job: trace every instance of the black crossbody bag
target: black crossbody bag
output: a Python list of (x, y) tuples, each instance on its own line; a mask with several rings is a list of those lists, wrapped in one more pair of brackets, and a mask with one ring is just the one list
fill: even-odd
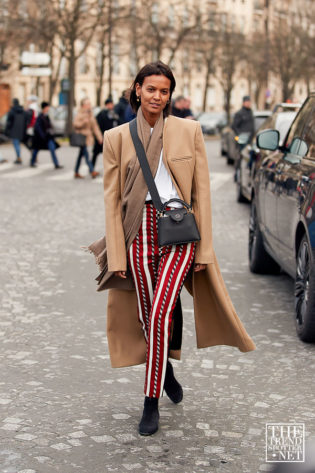
[[(171, 199), (163, 204), (161, 200), (149, 165), (143, 145), (138, 135), (137, 128), (137, 122), (135, 118), (129, 124), (130, 131), (143, 174), (154, 205), (158, 212), (158, 244), (160, 247), (168, 245), (184, 244), (199, 241), (200, 236), (192, 209), (190, 205), (180, 199)], [(183, 207), (170, 210), (166, 208), (173, 202), (181, 203)]]

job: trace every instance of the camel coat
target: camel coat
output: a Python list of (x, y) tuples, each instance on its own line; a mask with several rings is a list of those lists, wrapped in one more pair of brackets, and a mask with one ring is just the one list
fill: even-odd
[(90, 112), (81, 107), (78, 111), (75, 117), (73, 125), (76, 132), (80, 133), (86, 136), (86, 146), (93, 146), (94, 142), (94, 134), (97, 140), (101, 143), (103, 138), (101, 131), (96, 120), (93, 115), (92, 111)]
[[(195, 262), (206, 264), (206, 270), (195, 273), (191, 270), (184, 286), (193, 297), (197, 347), (202, 348), (217, 345), (228, 345), (237, 347), (240, 351), (247, 352), (255, 349), (255, 345), (247, 333), (236, 313), (223, 281), (212, 244), (210, 189), (209, 173), (204, 142), (199, 122), (169, 116), (165, 122), (163, 134), (163, 161), (169, 172), (180, 197), (188, 203), (192, 202), (193, 209), (201, 237), (196, 247)], [(121, 199), (129, 163), (135, 155), (135, 151), (127, 123), (104, 133), (104, 192), (106, 212), (106, 237), (108, 272), (127, 270), (127, 253), (121, 218)], [(112, 367), (119, 367), (145, 363), (146, 344), (137, 314), (137, 298), (131, 282), (128, 290), (119, 288), (119, 280), (115, 287), (109, 290), (107, 314), (107, 333)], [(170, 351), (170, 356), (180, 359), (180, 349)], [(123, 288), (129, 287), (125, 281), (121, 280)]]

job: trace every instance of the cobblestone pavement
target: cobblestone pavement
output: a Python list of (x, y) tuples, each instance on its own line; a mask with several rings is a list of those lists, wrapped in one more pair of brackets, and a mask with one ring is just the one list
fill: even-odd
[[(52, 170), (47, 152), (39, 155), (40, 165), (36, 170), (23, 166), (18, 168), (9, 163), (0, 165), (0, 181), (2, 202), (0, 231), (1, 283), (0, 329), (1, 345), (0, 412), (0, 473), (106, 473), (110, 472), (157, 473), (256, 473), (270, 470), (265, 463), (265, 422), (304, 422), (307, 436), (315, 434), (314, 369), (314, 345), (303, 344), (296, 336), (293, 319), (293, 281), (285, 275), (260, 277), (249, 273), (247, 259), (247, 235), (249, 206), (236, 204), (232, 172), (219, 155), (218, 141), (207, 141), (212, 181), (214, 242), (222, 273), (238, 313), (257, 345), (257, 351), (245, 354), (231, 347), (218, 347), (196, 350), (192, 305), (189, 295), (183, 292), (184, 330), (182, 361), (174, 363), (176, 373), (184, 388), (184, 401), (176, 407), (165, 395), (160, 402), (160, 430), (152, 437), (142, 438), (136, 433), (143, 402), (144, 366), (113, 370), (110, 366), (105, 330), (106, 293), (96, 293), (94, 278), (98, 271), (91, 256), (79, 248), (103, 235), (104, 215), (101, 179), (74, 181), (72, 175), (75, 151), (68, 148), (57, 150), (66, 169), (59, 171)], [(2, 155), (13, 162), (13, 153), (10, 147), (1, 147)], [(23, 159), (28, 163), (28, 155), (24, 149)]]

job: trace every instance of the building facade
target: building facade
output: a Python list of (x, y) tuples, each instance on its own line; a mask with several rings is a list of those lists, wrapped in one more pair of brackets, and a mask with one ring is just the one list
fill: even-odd
[[(102, 103), (110, 94), (116, 102), (124, 89), (129, 88), (138, 68), (147, 62), (158, 59), (169, 63), (174, 72), (177, 83), (175, 95), (190, 96), (193, 112), (223, 110), (226, 98), (222, 78), (225, 74), (225, 65), (218, 60), (225, 46), (215, 43), (218, 35), (239, 33), (245, 36), (245, 46), (255, 55), (254, 45), (274, 31), (282, 17), (287, 23), (289, 17), (299, 15), (307, 8), (312, 8), (312, 0), (216, 0), (159, 1), (147, 0), (108, 0), (104, 12), (104, 23), (100, 21), (89, 44), (85, 47), (85, 38), (77, 38), (75, 42), (76, 53), (84, 49), (76, 61), (75, 99), (77, 103), (84, 97), (89, 97), (95, 106), (98, 96)], [(21, 64), (21, 53), (25, 50), (35, 53), (43, 50), (39, 44), (30, 42), (24, 47), (15, 48), (13, 43), (10, 49), (10, 66), (0, 70), (0, 115), (8, 108), (9, 98), (17, 97), (24, 105), (29, 95), (37, 95), (40, 101), (50, 99), (54, 106), (65, 103), (69, 86), (67, 57), (62, 57), (62, 35), (54, 46), (50, 48), (51, 62), (47, 68), (33, 64)], [(231, 108), (233, 112), (240, 107), (242, 96), (249, 94), (254, 98), (257, 107), (262, 108), (282, 100), (282, 95), (279, 77), (265, 65), (266, 79), (258, 91), (256, 72), (241, 55), (233, 73), (234, 84), (231, 94)], [(311, 78), (309, 85), (303, 79), (298, 80), (290, 99), (299, 102), (305, 100), (309, 88), (315, 88)], [(61, 0), (56, 0), (60, 9), (65, 5)], [(214, 51), (214, 58), (211, 64), (211, 47)], [(258, 66), (264, 77), (263, 66)], [(55, 82), (52, 94), (52, 78)], [(47, 75), (50, 68), (52, 76)], [(235, 56), (240, 52), (235, 49)]]

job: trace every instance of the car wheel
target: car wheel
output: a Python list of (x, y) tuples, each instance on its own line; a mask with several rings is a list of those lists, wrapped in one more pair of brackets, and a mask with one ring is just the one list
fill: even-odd
[(242, 177), (241, 168), (238, 166), (235, 171), (235, 175), (236, 191), (236, 198), (237, 202), (242, 203), (248, 202), (248, 201), (245, 197), (242, 192), (241, 181), (242, 183)]
[(295, 320), (297, 333), (300, 339), (305, 342), (315, 342), (315, 266), (311, 258), (311, 249), (305, 234), (300, 244), (297, 256), (297, 262), (295, 284), (295, 306), (296, 318)]
[(249, 225), (249, 242), (248, 246), (249, 254), (249, 264), (251, 272), (261, 274), (276, 274), (280, 272), (280, 267), (274, 260), (267, 252), (264, 247), (262, 234), (259, 228), (255, 200), (253, 197), (251, 204), (250, 218)]

